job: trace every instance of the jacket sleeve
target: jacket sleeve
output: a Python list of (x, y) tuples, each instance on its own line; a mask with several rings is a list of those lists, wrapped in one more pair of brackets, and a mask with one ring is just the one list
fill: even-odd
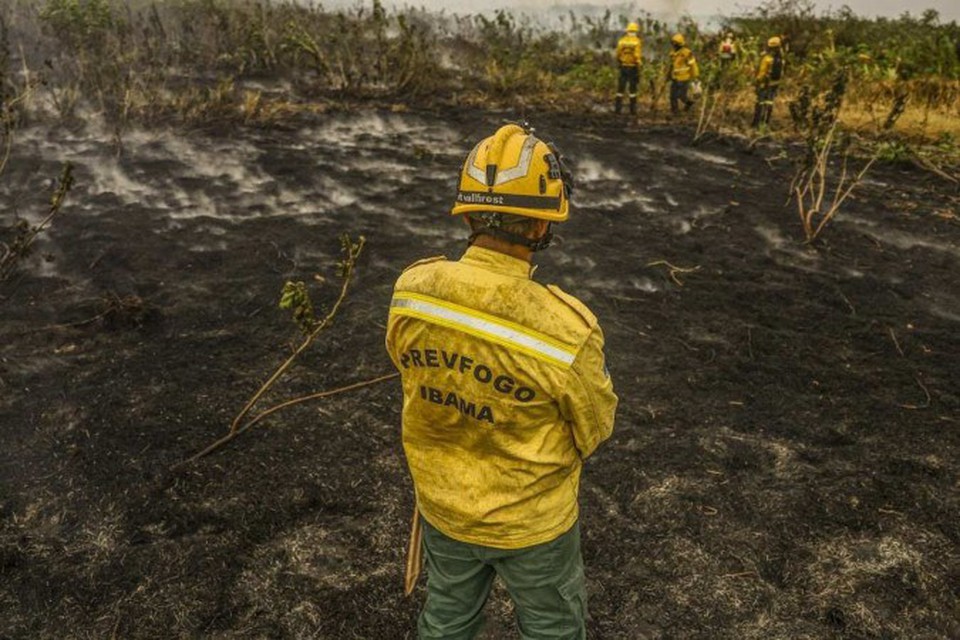
[(772, 63), (772, 59), (765, 55), (762, 59), (756, 75), (756, 82), (763, 82), (766, 78), (769, 73), (769, 69)]
[(689, 61), (689, 64), (691, 68), (691, 79), (695, 80), (699, 78), (700, 73), (698, 64), (696, 59), (691, 53)]
[(568, 383), (560, 394), (560, 412), (571, 427), (575, 446), (584, 460), (592, 454), (600, 443), (607, 439), (612, 433), (618, 399), (613, 389), (612, 381), (605, 365), (603, 350), (604, 340), (602, 330), (596, 325), (577, 356), (570, 371)]
[(396, 318), (390, 313), (387, 320), (387, 329), (385, 335), (385, 345), (387, 353), (397, 370), (401, 370), (400, 365), (396, 351)]

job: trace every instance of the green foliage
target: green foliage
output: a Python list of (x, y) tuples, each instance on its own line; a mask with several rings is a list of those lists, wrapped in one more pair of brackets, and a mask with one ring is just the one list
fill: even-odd
[(951, 154), (955, 156), (960, 155), (960, 142), (954, 134), (950, 132), (945, 131), (940, 133), (934, 146), (939, 150), (945, 153)]
[(617, 84), (618, 74), (616, 68), (607, 61), (603, 57), (588, 53), (583, 53), (581, 59), (577, 62), (567, 71), (558, 77), (558, 84), (561, 89), (579, 89), (599, 93), (606, 91)]
[(913, 155), (913, 152), (908, 144), (897, 140), (882, 141), (877, 147), (876, 154), (878, 160), (882, 162), (896, 164), (904, 164), (910, 161)]
[(295, 282), (287, 281), (283, 287), (279, 304), (279, 308), (292, 310), (292, 319), (304, 335), (309, 335), (318, 323), (311, 298), (304, 282), (300, 281)]
[[(143, 0), (43, 0), (42, 9), (25, 16), (34, 21), (45, 61), (44, 90), (64, 118), (72, 117), (78, 104), (95, 107), (120, 133), (128, 121), (175, 117), (190, 122), (251, 121), (293, 111), (320, 96), (333, 99), (442, 100), (538, 102), (566, 110), (608, 100), (618, 80), (613, 48), (627, 20), (639, 23), (646, 62), (641, 67), (641, 91), (649, 96), (653, 109), (662, 97), (670, 35), (681, 31), (700, 61), (703, 83), (721, 101), (718, 117), (752, 99), (752, 79), (765, 41), (772, 33), (785, 35), (786, 80), (781, 96), (790, 97), (801, 87), (815, 95), (827, 91), (840, 72), (849, 79), (848, 96), (852, 104), (891, 104), (902, 93), (912, 109), (948, 111), (960, 101), (960, 68), (954, 45), (960, 34), (955, 23), (943, 24), (935, 13), (869, 21), (844, 10), (819, 16), (808, 0), (772, 0), (755, 11), (727, 20), (739, 47), (738, 59), (721, 69), (717, 60), (718, 36), (704, 32), (689, 17), (670, 25), (645, 13), (635, 16), (603, 14), (563, 16), (557, 31), (505, 11), (458, 17), (407, 8), (393, 9), (376, 0), (337, 9), (295, 0), (174, 0), (154, 4)], [(899, 113), (886, 122), (870, 111), (877, 132), (895, 126)]]
[(358, 259), (367, 239), (362, 235), (358, 236), (357, 241), (353, 241), (347, 232), (340, 235), (341, 249), (341, 259), (337, 263), (337, 272), (339, 277), (344, 278), (348, 278)]
[(849, 135), (837, 136), (836, 129), (847, 88), (847, 79), (845, 73), (841, 72), (834, 77), (831, 89), (815, 97), (809, 87), (805, 87), (799, 98), (790, 105), (791, 116), (798, 131), (803, 135), (806, 147), (806, 153), (803, 159), (801, 171), (809, 171), (823, 153), (825, 145), (839, 146), (842, 153), (849, 148)]
[(876, 79), (910, 79), (933, 76), (960, 80), (960, 58), (957, 54), (956, 44), (960, 38), (960, 26), (955, 22), (942, 24), (936, 11), (927, 11), (919, 17), (906, 13), (897, 18), (866, 18), (855, 15), (846, 5), (835, 12), (818, 15), (812, 0), (769, 0), (754, 11), (731, 19), (731, 26), (743, 37), (754, 37), (761, 41), (772, 35), (785, 35), (792, 58), (803, 63), (804, 71), (820, 77), (829, 77), (844, 67), (857, 77)]
[[(282, 288), (279, 304), (279, 308), (292, 310), (292, 319), (303, 334), (308, 336), (315, 332), (326, 320), (322, 320), (317, 317), (311, 297), (306, 285), (303, 281), (287, 281)], [(349, 281), (366, 241), (365, 237), (361, 235), (355, 242), (346, 232), (340, 235), (341, 251), (341, 259), (336, 262), (337, 276), (345, 281)], [(319, 283), (324, 283), (324, 277), (315, 274), (314, 279)]]
[(97, 47), (103, 36), (119, 25), (107, 0), (47, 0), (46, 4), (40, 12), (40, 18), (55, 34), (59, 38), (65, 41), (72, 47)]

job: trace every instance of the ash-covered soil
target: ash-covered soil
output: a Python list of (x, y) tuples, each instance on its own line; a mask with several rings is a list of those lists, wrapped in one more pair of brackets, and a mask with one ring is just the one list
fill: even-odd
[[(459, 256), (466, 237), (461, 223), (447, 216), (459, 164), (475, 140), (490, 133), (509, 113), (367, 113), (326, 117), (300, 129), (220, 133), (129, 131), (120, 154), (106, 131), (21, 131), (0, 190), (0, 223), (6, 228), (17, 214), (38, 221), (63, 160), (74, 162), (77, 186), (36, 251), (0, 289), (0, 638), (411, 638), (421, 597), (402, 597), (403, 560), (412, 496), (399, 441), (400, 386), (394, 381), (286, 410), (206, 459), (176, 472), (171, 467), (226, 432), (233, 415), (299, 338), (286, 313), (275, 306), (286, 279), (310, 281), (320, 308), (334, 302), (340, 233), (364, 234), (368, 240), (351, 294), (336, 321), (270, 398), (277, 400), (390, 373), (382, 336), (392, 284), (404, 265), (429, 255)], [(551, 116), (533, 120), (571, 158), (579, 181), (572, 220), (560, 230), (566, 241), (539, 257), (538, 280), (557, 283), (593, 307), (606, 331), (609, 366), (621, 399), (615, 435), (585, 467), (581, 503), (593, 639), (960, 638), (960, 339), (960, 196), (932, 175), (877, 167), (814, 249), (804, 245), (796, 209), (783, 206), (793, 167), (781, 147), (719, 141), (693, 147), (689, 131)], [(509, 603), (497, 590), (486, 638), (514, 638)]]

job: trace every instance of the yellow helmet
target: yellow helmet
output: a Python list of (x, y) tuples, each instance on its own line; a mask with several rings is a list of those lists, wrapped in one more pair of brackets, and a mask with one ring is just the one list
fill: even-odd
[(685, 46), (685, 39), (683, 35), (678, 33), (672, 36), (671, 42), (679, 46)]
[(566, 221), (569, 215), (569, 193), (572, 186), (571, 179), (561, 165), (559, 155), (553, 147), (532, 135), (530, 131), (516, 124), (508, 124), (477, 144), (466, 159), (461, 173), (456, 201), (451, 211), (453, 215), (484, 212), (511, 214), (554, 222)]
[(634, 22), (630, 22), (627, 26), (626, 28), (626, 32), (629, 33), (638, 33), (639, 31), (639, 27), (638, 23)]
[(782, 42), (780, 36), (773, 36), (768, 39), (767, 43), (767, 47), (772, 48), (777, 48), (781, 47)]

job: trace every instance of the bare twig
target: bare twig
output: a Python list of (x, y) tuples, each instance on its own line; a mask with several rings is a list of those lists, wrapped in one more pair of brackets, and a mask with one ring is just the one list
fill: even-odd
[[(837, 189), (837, 193), (827, 212), (823, 215), (813, 235), (812, 240), (816, 238), (828, 222), (835, 216), (843, 202), (849, 197), (855, 188), (862, 180), (865, 175), (876, 161), (879, 156), (875, 155), (868, 160), (868, 161), (861, 170), (849, 183), (846, 189), (841, 192), (841, 188), (846, 180), (847, 174), (845, 165)], [(846, 157), (843, 164), (846, 165)]]
[(273, 406), (261, 412), (252, 418), (243, 428), (248, 429), (263, 419), (282, 409), (305, 402), (325, 397), (338, 393), (368, 386), (381, 382), (399, 377), (400, 373), (393, 373), (338, 389), (332, 392), (326, 391), (316, 393), (292, 399)]
[(891, 326), (888, 330), (890, 336), (893, 342), (896, 349), (901, 357), (904, 357), (904, 352), (896, 336), (894, 329)]
[(27, 227), (24, 234), (15, 240), (13, 246), (7, 247), (3, 255), (0, 259), (0, 281), (5, 280), (12, 272), (17, 261), (26, 254), (38, 236), (49, 224), (56, 215), (60, 212), (67, 194), (73, 185), (73, 165), (67, 161), (64, 165), (56, 188), (52, 196), (47, 215), (40, 223), (31, 227)]
[(4, 142), (4, 148), (2, 153), (2, 157), (0, 157), (0, 175), (4, 172), (12, 151), (12, 149), (14, 134), (12, 128), (5, 120), (2, 124), (4, 130), (3, 134)]
[(75, 322), (69, 323), (55, 324), (32, 328), (22, 331), (19, 335), (23, 335), (63, 329), (76, 328), (91, 324), (105, 317), (111, 313), (114, 309), (108, 309), (90, 318)]
[(293, 399), (274, 406), (262, 412), (240, 427), (231, 431), (202, 450), (174, 466), (175, 470), (206, 456), (232, 441), (237, 437), (257, 424), (264, 418), (284, 408), (300, 403), (331, 396), (369, 386), (398, 377), (400, 373), (394, 373), (330, 390), (324, 391)]
[(848, 173), (848, 154), (843, 156), (840, 174), (829, 202), (825, 204), (825, 199), (828, 191), (827, 178), (830, 172), (830, 161), (833, 150), (836, 122), (826, 134), (818, 153), (810, 168), (799, 173), (799, 181), (796, 176), (792, 187), (804, 233), (807, 242), (813, 242), (831, 220), (835, 217), (843, 203), (852, 193), (878, 158), (876, 154), (870, 158), (857, 174), (851, 177)]
[(856, 309), (852, 303), (839, 287), (837, 287), (837, 293), (842, 299), (848, 307), (852, 316), (856, 316), (857, 314)]
[(722, 98), (722, 94), (719, 89), (712, 91), (708, 88), (703, 89), (703, 94), (701, 100), (700, 114), (698, 119), (697, 126), (693, 141), (698, 142), (707, 132), (712, 122), (714, 114)]
[(699, 265), (692, 267), (678, 267), (665, 260), (658, 260), (647, 263), (647, 267), (660, 266), (666, 266), (668, 269), (668, 275), (678, 286), (683, 287), (683, 283), (677, 276), (678, 272), (680, 274), (692, 273), (701, 270)]
[(960, 184), (960, 177), (950, 175), (935, 164), (929, 160), (923, 157), (914, 150), (911, 155), (911, 158), (915, 166), (931, 172), (940, 177), (954, 184)]
[(736, 573), (724, 574), (720, 576), (723, 579), (743, 578), (748, 577), (759, 577), (756, 571), (747, 571)]
[(19, 95), (0, 104), (0, 127), (2, 127), (3, 144), (4, 148), (0, 160), (0, 175), (4, 172), (12, 152), (15, 128), (14, 123), (15, 119), (14, 114), (14, 110), (19, 104), (28, 100), (34, 92), (35, 88), (35, 84), (29, 80), (29, 76), (27, 76), (28, 80), (24, 89)]
[(89, 318), (75, 322), (55, 324), (32, 328), (21, 331), (19, 335), (27, 335), (41, 332), (82, 327), (106, 318), (112, 314), (131, 315), (142, 313), (146, 304), (139, 296), (131, 295), (122, 298), (115, 293), (111, 292), (102, 297), (101, 302), (103, 311)]
[(919, 405), (909, 404), (901, 404), (900, 407), (906, 409), (912, 410), (925, 409), (929, 407), (931, 403), (931, 396), (927, 388), (918, 377), (915, 379), (917, 383), (923, 391), (925, 395), (925, 402)]

